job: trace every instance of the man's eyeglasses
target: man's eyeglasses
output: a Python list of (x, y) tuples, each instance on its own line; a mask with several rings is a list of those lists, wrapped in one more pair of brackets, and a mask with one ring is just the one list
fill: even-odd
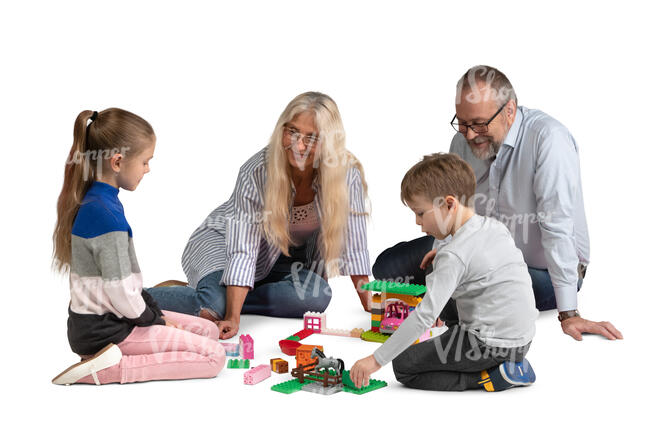
[(450, 123), (454, 130), (463, 134), (467, 133), (468, 129), (470, 128), (477, 134), (482, 134), (488, 132), (488, 126), (504, 108), (508, 102), (507, 100), (498, 110), (488, 121), (483, 123), (467, 124), (463, 124), (456, 121), (457, 117), (455, 114)]
[(284, 126), (284, 136), (289, 138), (292, 146), (297, 145), (301, 138), (305, 147), (310, 148), (314, 146), (319, 140), (319, 136), (315, 135), (304, 135), (294, 128), (289, 126)]

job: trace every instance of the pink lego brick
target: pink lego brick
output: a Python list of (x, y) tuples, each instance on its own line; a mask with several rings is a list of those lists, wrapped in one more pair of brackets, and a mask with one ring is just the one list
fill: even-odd
[(351, 336), (351, 331), (347, 330), (339, 329), (324, 329), (321, 333), (327, 335), (340, 336)]
[(253, 385), (258, 383), (270, 377), (271, 375), (271, 366), (267, 364), (263, 364), (253, 368), (244, 373), (244, 384)]
[(254, 359), (254, 342), (252, 338), (249, 334), (245, 334), (240, 336), (240, 357), (243, 359)]

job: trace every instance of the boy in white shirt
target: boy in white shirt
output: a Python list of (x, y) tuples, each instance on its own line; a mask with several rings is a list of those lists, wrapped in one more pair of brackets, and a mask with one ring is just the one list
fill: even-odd
[[(387, 341), (371, 355), (358, 361), (351, 369), (351, 378), (357, 386), (367, 385), (370, 375), (392, 360), (396, 379), (408, 387), (431, 390), (451, 390), (482, 389), (494, 392), (535, 382), (535, 373), (525, 357), (535, 332), (536, 309), (531, 280), (521, 252), (516, 246), (507, 228), (497, 220), (475, 214), (472, 207), (476, 179), (470, 166), (454, 154), (436, 154), (427, 156), (407, 172), (401, 184), (401, 199), (416, 215), (416, 222), (424, 231), (437, 239), (434, 250), (426, 255), (422, 265), (428, 266), (433, 259), (433, 268), (426, 278), (427, 292), (422, 301)], [(411, 344), (437, 321), (440, 316), (449, 329), (440, 336), (416, 345)]]

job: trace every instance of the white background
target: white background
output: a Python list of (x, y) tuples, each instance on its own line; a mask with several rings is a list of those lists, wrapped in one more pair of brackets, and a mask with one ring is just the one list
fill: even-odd
[[(632, 3), (506, 2), (385, 3), (303, 2), (152, 3), (86, 2), (3, 3), (0, 9), (0, 94), (2, 277), (2, 425), (3, 438), (102, 439), (153, 437), (158, 439), (285, 438), (353, 437), (378, 440), (400, 436), (472, 438), (637, 437), (648, 431), (642, 419), (647, 413), (646, 252), (648, 246), (645, 187), (648, 158), (648, 13)], [(239, 166), (266, 143), (281, 111), (294, 96), (309, 89), (327, 93), (338, 103), (347, 133), (348, 147), (364, 164), (373, 209), (368, 238), (371, 260), (389, 245), (421, 235), (411, 213), (399, 200), (399, 184), (405, 171), (424, 154), (449, 149), (455, 82), (474, 64), (491, 64), (509, 75), (522, 105), (545, 111), (567, 125), (578, 142), (592, 250), (589, 273), (578, 301), (585, 318), (612, 321), (625, 335), (624, 341), (611, 342), (592, 336), (579, 343), (562, 334), (554, 312), (542, 313), (529, 357), (539, 377), (534, 386), (492, 395), (483, 392), (447, 393), (407, 390), (396, 382), (389, 366), (374, 376), (388, 381), (390, 387), (364, 396), (341, 393), (330, 398), (301, 392), (288, 397), (268, 390), (279, 376), (256, 386), (243, 386), (240, 371), (224, 370), (217, 379), (107, 386), (55, 387), (49, 379), (78, 359), (70, 352), (66, 337), (68, 282), (50, 272), (51, 238), (65, 159), (72, 142), (73, 123), (80, 110), (119, 106), (141, 115), (152, 124), (159, 138), (151, 170), (135, 193), (120, 191), (147, 286), (172, 278), (184, 279), (179, 260), (186, 240), (207, 214), (230, 196)], [(241, 328), (255, 337), (257, 364), (281, 355), (276, 342), (300, 329), (300, 321), (247, 316)], [(334, 296), (327, 315), (331, 327), (369, 327), (349, 280), (333, 279)], [(324, 344), (327, 353), (344, 358), (349, 365), (374, 350), (375, 344), (334, 337), (312, 337), (306, 342)]]

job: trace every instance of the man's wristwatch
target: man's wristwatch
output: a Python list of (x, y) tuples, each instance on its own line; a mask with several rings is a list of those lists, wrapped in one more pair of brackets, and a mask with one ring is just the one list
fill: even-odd
[(565, 311), (559, 312), (558, 319), (561, 322), (569, 318), (576, 317), (580, 317), (578, 310), (568, 310), (570, 311)]

